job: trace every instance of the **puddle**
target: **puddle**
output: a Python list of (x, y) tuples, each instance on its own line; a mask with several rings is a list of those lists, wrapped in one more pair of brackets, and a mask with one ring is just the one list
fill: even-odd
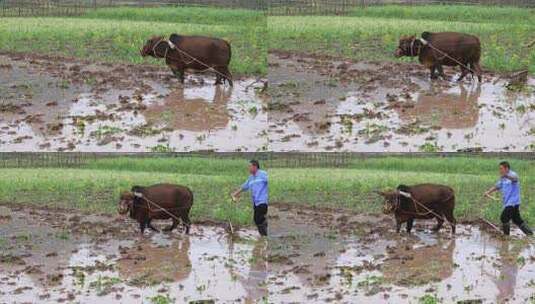
[[(423, 295), (435, 296), (445, 304), (474, 299), (483, 303), (526, 303), (534, 296), (535, 276), (535, 247), (515, 227), (512, 239), (506, 240), (488, 232), (477, 225), (459, 224), (456, 236), (452, 238), (448, 227), (437, 234), (431, 232), (434, 221), (416, 221), (413, 235), (395, 233), (394, 221), (388, 216), (359, 214), (341, 210), (328, 210), (273, 204), (270, 210), (270, 236), (268, 240), (258, 240), (256, 231), (244, 228), (239, 230), (238, 237), (230, 240), (224, 229), (216, 226), (195, 224), (189, 237), (178, 231), (169, 234), (148, 232), (141, 238), (134, 221), (122, 217), (29, 207), (0, 207), (0, 298), (10, 298), (15, 302), (48, 303), (69, 302), (146, 303), (156, 296), (168, 297), (179, 303), (200, 300), (214, 300), (218, 303), (274, 303), (319, 302), (352, 303), (358, 302), (387, 303), (417, 303)], [(155, 225), (162, 226), (169, 224), (156, 221)]]
[(44, 303), (72, 302), (127, 303), (147, 303), (156, 296), (172, 298), (178, 303), (201, 300), (213, 300), (225, 303), (240, 301), (250, 304), (261, 300), (267, 296), (266, 282), (268, 273), (265, 259), (267, 244), (264, 240), (257, 240), (255, 231), (240, 229), (238, 238), (230, 240), (223, 228), (204, 225), (194, 225), (189, 237), (177, 232), (169, 234), (146, 233), (144, 237), (140, 237), (134, 223), (130, 220), (111, 216), (89, 215), (53, 210), (12, 207), (0, 207), (3, 215), (0, 230), (2, 253), (0, 273), (0, 298), (9, 297), (13, 302)]
[(344, 303), (418, 303), (423, 295), (435, 296), (443, 303), (454, 303), (465, 300), (479, 300), (483, 303), (501, 303), (505, 302), (526, 303), (534, 296), (535, 256), (535, 246), (526, 241), (516, 230), (514, 240), (505, 241), (482, 230), (477, 226), (459, 225), (456, 237), (452, 238), (447, 228), (437, 235), (430, 231), (435, 222), (425, 221), (416, 221), (416, 232), (411, 236), (395, 233), (393, 220), (385, 216), (354, 215), (341, 211), (321, 211), (305, 208), (283, 208), (270, 208), (272, 235), (268, 259), (272, 273), (269, 290), (269, 299), (275, 303), (302, 302), (306, 301)]
[(188, 77), (185, 86), (180, 85), (165, 69), (146, 66), (100, 64), (56, 58), (14, 55), (0, 55), (0, 91), (2, 97), (0, 101), (0, 151), (66, 151), (97, 152), (196, 151), (202, 150), (225, 151), (261, 151), (267, 149), (267, 115), (263, 98), (256, 93), (262, 84), (254, 79), (237, 79), (234, 87), (212, 85), (209, 75), (195, 75)]
[[(427, 72), (416, 63), (408, 64), (384, 63), (352, 63), (323, 58), (304, 57), (282, 53), (269, 55), (269, 78), (271, 98), (268, 115), (270, 148), (275, 151), (345, 151), (378, 152), (451, 151), (532, 151), (535, 140), (535, 108), (532, 102), (535, 98), (535, 79), (529, 78), (527, 87), (521, 92), (512, 92), (506, 88), (507, 77), (487, 73), (481, 86), (476, 81), (466, 80), (460, 83), (445, 80), (430, 82)], [(457, 70), (447, 69), (445, 74), (456, 77)]]

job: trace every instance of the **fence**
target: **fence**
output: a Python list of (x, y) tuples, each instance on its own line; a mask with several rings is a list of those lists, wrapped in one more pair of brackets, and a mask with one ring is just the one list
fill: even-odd
[(0, 0), (0, 16), (57, 16), (61, 15), (70, 16), (83, 14), (86, 10), (99, 8), (123, 6), (144, 7), (167, 6), (206, 6), (226, 8), (239, 8), (265, 11), (272, 15), (281, 15), (334, 14), (338, 15), (345, 14), (357, 7), (361, 7), (390, 4), (416, 5), (429, 4), (467, 4), (490, 5), (505, 5), (529, 7), (535, 7), (535, 1), (529, 0), (489, 0), (485, 1), (479, 0), (402, 0), (130, 0), (10, 0)]
[(324, 15), (328, 14), (343, 15), (348, 13), (357, 8), (362, 7), (382, 5), (392, 4), (409, 5), (441, 4), (446, 5), (460, 4), (467, 5), (504, 5), (528, 7), (535, 7), (535, 1), (527, 0), (491, 0), (487, 1), (475, 0), (448, 0), (444, 1), (434, 0), (268, 0), (268, 15)]
[(38, 16), (74, 16), (83, 14), (86, 11), (91, 9), (115, 7), (121, 6), (140, 7), (179, 6), (202, 6), (237, 9), (246, 9), (266, 11), (267, 6), (265, 0), (134, 0), (130, 1), (126, 0), (0, 0), (0, 16), (9, 17)]
[(450, 158), (468, 157), (476, 159), (481, 158), (529, 160), (535, 160), (535, 153), (461, 153), (457, 152), (445, 153), (372, 153), (346, 152), (323, 152), (311, 153), (289, 152), (207, 152), (163, 153), (95, 153), (73, 152), (30, 152), (26, 153), (16, 152), (5, 152), (0, 154), (0, 168), (28, 168), (51, 167), (80, 168), (94, 161), (103, 159), (124, 158), (140, 159), (147, 158), (203, 158), (237, 160), (244, 160), (257, 159), (270, 168), (308, 168), (321, 167), (326, 168), (330, 167), (337, 168), (350, 166), (354, 162), (361, 160), (393, 157), (410, 159), (421, 158), (419, 159), (440, 157), (445, 159)]

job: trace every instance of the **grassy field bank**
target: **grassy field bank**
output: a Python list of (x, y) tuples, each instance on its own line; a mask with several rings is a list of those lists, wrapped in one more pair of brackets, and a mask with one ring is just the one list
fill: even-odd
[(244, 10), (176, 7), (174, 8), (120, 8), (95, 10), (78, 17), (2, 18), (0, 25), (0, 51), (33, 52), (71, 56), (104, 61), (136, 63), (149, 62), (155, 64), (163, 64), (163, 62), (152, 59), (144, 59), (139, 55), (139, 51), (145, 41), (153, 35), (169, 36), (172, 32), (188, 35), (203, 35), (224, 38), (232, 43), (232, 52), (231, 71), (237, 75), (261, 75), (267, 73), (266, 17), (261, 12)]
[[(535, 39), (535, 9), (512, 8), (506, 7), (447, 5), (405, 6), (390, 5), (365, 8), (357, 8), (348, 16), (268, 16), (269, 49), (292, 51), (310, 52), (351, 58), (357, 60), (382, 60), (395, 61), (393, 54), (401, 35), (420, 34), (425, 31), (437, 32), (442, 31), (455, 31), (476, 34), (482, 41), (482, 64), (484, 68), (496, 71), (509, 71), (521, 69), (529, 66), (531, 72), (535, 73), (535, 48), (528, 49), (524, 45)], [(400, 60), (411, 61), (406, 58)]]
[[(3, 174), (0, 178), (0, 203), (28, 203), (114, 213), (119, 193), (136, 184), (145, 185), (161, 182), (179, 183), (191, 187), (195, 194), (195, 203), (191, 214), (195, 220), (204, 219), (224, 220), (231, 218), (234, 223), (251, 224), (251, 214), (249, 198), (245, 193), (239, 205), (231, 205), (227, 193), (243, 182), (247, 175), (245, 160), (217, 160), (192, 158), (164, 159), (133, 159), (121, 158), (92, 162), (79, 169), (48, 168), (44, 169), (2, 169)], [(457, 194), (456, 216), (462, 220), (473, 220), (481, 215), (497, 223), (501, 209), (500, 203), (482, 199), (482, 193), (496, 182), (498, 159), (455, 158), (374, 158), (363, 160), (355, 160), (345, 169), (321, 168), (269, 168), (271, 201), (327, 207), (340, 207), (362, 212), (381, 212), (381, 199), (371, 191), (381, 189), (392, 188), (401, 183), (412, 184), (425, 182), (442, 183), (452, 186)], [(513, 169), (520, 174), (522, 184), (523, 214), (530, 223), (535, 222), (535, 161), (512, 160)]]

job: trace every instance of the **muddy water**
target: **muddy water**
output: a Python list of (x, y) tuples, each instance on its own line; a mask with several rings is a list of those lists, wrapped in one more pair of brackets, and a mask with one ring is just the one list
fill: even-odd
[[(372, 152), (453, 151), (532, 151), (535, 140), (535, 107), (533, 107), (535, 79), (529, 78), (527, 86), (520, 91), (510, 91), (506, 86), (509, 80), (506, 75), (487, 74), (482, 85), (470, 79), (460, 82), (441, 80), (429, 81), (428, 72), (415, 63), (411, 64), (346, 62), (325, 58), (304, 57), (293, 54), (270, 54), (269, 78), (271, 99), (269, 109), (269, 132), (270, 148), (276, 151), (368, 151)], [(458, 76), (458, 70), (447, 69), (446, 73), (453, 78)]]
[[(132, 220), (108, 215), (87, 214), (74, 211), (0, 206), (0, 303), (54, 303), (63, 302), (150, 303), (158, 296), (179, 303), (210, 299), (218, 303), (301, 303), (305, 302), (364, 303), (416, 303), (425, 296), (438, 298), (443, 304), (472, 299), (476, 303), (527, 303), (535, 294), (535, 245), (514, 229), (512, 238), (506, 240), (477, 225), (458, 225), (456, 237), (452, 237), (446, 227), (438, 234), (430, 232), (433, 222), (417, 221), (412, 235), (394, 233), (394, 222), (387, 216), (358, 214), (345, 210), (327, 210), (302, 208), (273, 204), (270, 210), (270, 237), (266, 240), (258, 239), (255, 231), (241, 228), (232, 240), (224, 229), (216, 226), (197, 224), (193, 226), (191, 235), (187, 236), (178, 231), (169, 234), (148, 232), (140, 237)], [(169, 224), (156, 221), (159, 228)]]
[(58, 58), (12, 55), (0, 56), (0, 115), (0, 151), (97, 151), (101, 152), (192, 151), (204, 150), (227, 151), (265, 151), (267, 144), (267, 116), (263, 99), (257, 92), (261, 83), (251, 79), (238, 79), (233, 88), (226, 86), (214, 86), (211, 75), (190, 75), (185, 85), (181, 85), (163, 68), (139, 66), (126, 66), (92, 63)]
[(1, 217), (0, 230), (2, 253), (0, 264), (0, 303), (56, 303), (60, 302), (103, 303), (150, 303), (157, 296), (170, 299), (177, 303), (202, 300), (210, 300), (223, 303), (233, 303), (237, 301), (248, 303), (261, 302), (267, 295), (266, 282), (268, 273), (265, 257), (268, 243), (257, 239), (255, 232), (242, 228), (234, 238), (230, 239), (224, 229), (219, 227), (195, 225), (190, 236), (175, 231), (169, 234), (146, 233), (144, 237), (138, 235), (134, 224), (129, 220), (103, 215), (88, 215), (70, 211), (66, 212), (44, 209), (0, 207)]
[(367, 216), (332, 210), (328, 212), (306, 209), (296, 211), (291, 208), (272, 208), (271, 217), (272, 235), (268, 260), (273, 273), (269, 288), (269, 298), (273, 303), (284, 302), (383, 303), (417, 303), (425, 295), (439, 299), (441, 303), (454, 303), (465, 300), (476, 300), (472, 303), (527, 303), (535, 294), (535, 246), (515, 231), (515, 238), (505, 241), (475, 226), (459, 225), (457, 235), (452, 239), (447, 228), (438, 234), (430, 233), (433, 222), (417, 222), (416, 232), (411, 235), (395, 233), (392, 220), (384, 216)]

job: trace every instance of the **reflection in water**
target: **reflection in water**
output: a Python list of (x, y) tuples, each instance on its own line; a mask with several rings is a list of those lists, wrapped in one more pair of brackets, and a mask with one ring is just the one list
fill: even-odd
[(137, 279), (142, 278), (149, 281), (156, 282), (179, 282), (187, 278), (191, 272), (191, 262), (189, 256), (190, 240), (187, 236), (182, 239), (176, 240), (169, 245), (156, 245), (152, 243), (150, 239), (144, 239), (136, 243), (131, 247), (121, 252), (121, 257), (117, 260), (118, 269), (120, 276), (129, 279)]
[[(228, 267), (232, 277), (236, 277), (245, 289), (246, 293), (245, 303), (257, 303), (259, 299), (265, 299), (268, 294), (267, 277), (268, 279), (267, 252), (267, 240), (261, 238), (256, 240), (253, 247), (249, 261), (249, 270), (246, 276), (236, 272), (233, 267)], [(233, 246), (229, 245), (229, 254), (232, 258), (233, 252)]]
[(413, 248), (409, 250), (406, 249), (406, 241), (399, 242), (394, 250), (389, 255), (386, 259), (382, 267), (382, 272), (386, 280), (394, 284), (403, 286), (420, 285), (435, 281), (440, 281), (452, 276), (453, 272), (455, 243), (455, 240), (448, 240), (445, 245), (442, 240), (438, 240), (437, 244)]
[(479, 118), (479, 109), (478, 100), (481, 94), (481, 85), (479, 81), (477, 86), (469, 91), (465, 87), (462, 83), (458, 84), (460, 93), (444, 92), (442, 88), (431, 87), (429, 91), (420, 93), (415, 103), (410, 107), (406, 107), (396, 108), (401, 120), (406, 121), (417, 119), (421, 122), (428, 125), (438, 126), (449, 129), (455, 129), (470, 128), (476, 126)]
[(509, 301), (514, 298), (517, 281), (517, 277), (522, 258), (521, 253), (527, 247), (527, 243), (510, 242), (504, 241), (499, 243), (498, 252), (498, 256), (500, 261), (499, 272), (495, 275), (487, 272), (486, 274), (492, 279), (498, 290), (496, 298), (496, 303), (504, 303)]
[(230, 116), (228, 112), (227, 105), (232, 95), (232, 87), (227, 88), (219, 85), (214, 87), (214, 92), (211, 100), (199, 95), (189, 96), (185, 94), (185, 89), (182, 87), (170, 92), (168, 96), (164, 99), (163, 103), (156, 103), (147, 107), (143, 113), (146, 119), (150, 124), (159, 125), (163, 125), (174, 130), (202, 131), (209, 130), (218, 129), (226, 127), (230, 120)]

